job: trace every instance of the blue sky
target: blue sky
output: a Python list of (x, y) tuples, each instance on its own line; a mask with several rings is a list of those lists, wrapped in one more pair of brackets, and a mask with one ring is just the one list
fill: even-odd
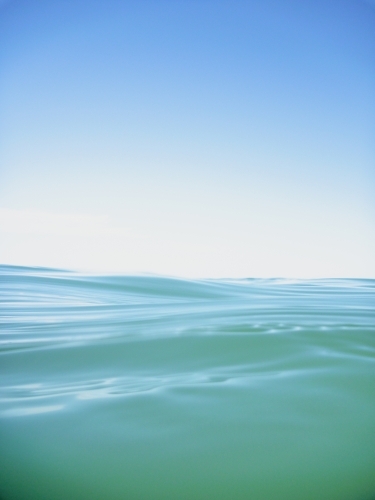
[(0, 3), (0, 259), (1, 263), (62, 267), (83, 270), (135, 273), (144, 272), (193, 277), (245, 277), (254, 276), (317, 277), (375, 277), (375, 135), (375, 3), (358, 0), (230, 0), (95, 0), (10, 0)]

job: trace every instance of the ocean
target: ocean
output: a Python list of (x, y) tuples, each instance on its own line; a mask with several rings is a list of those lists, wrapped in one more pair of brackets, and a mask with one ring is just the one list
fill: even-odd
[(0, 500), (360, 500), (375, 500), (375, 280), (346, 279), (314, 280), (256, 279), (191, 280), (150, 276), (97, 276), (50, 269), (0, 266)]

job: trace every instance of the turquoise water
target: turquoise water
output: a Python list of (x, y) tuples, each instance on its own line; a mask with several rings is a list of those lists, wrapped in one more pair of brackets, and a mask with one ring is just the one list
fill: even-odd
[(154, 277), (90, 276), (60, 271), (2, 266), (0, 270), (1, 325), (0, 346), (0, 496), (2, 500), (118, 499), (139, 500), (221, 499), (230, 500), (373, 500), (375, 495), (375, 280), (321, 280), (317, 281), (243, 280), (193, 281)]

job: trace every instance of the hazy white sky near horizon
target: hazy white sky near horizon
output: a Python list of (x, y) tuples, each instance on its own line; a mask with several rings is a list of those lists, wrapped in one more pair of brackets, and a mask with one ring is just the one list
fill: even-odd
[(0, 264), (56, 267), (103, 272), (152, 273), (193, 277), (375, 277), (375, 7), (362, 0), (231, 0), (129, 0), (53, 0), (11, 0), (0, 4)]

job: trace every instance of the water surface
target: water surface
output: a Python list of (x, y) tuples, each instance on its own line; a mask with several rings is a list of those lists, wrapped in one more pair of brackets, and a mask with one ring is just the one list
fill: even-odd
[(375, 284), (374, 280), (329, 280), (307, 281), (265, 280), (183, 280), (157, 277), (89, 276), (60, 271), (2, 266), (0, 270), (0, 496), (1, 500), (102, 500), (207, 500), (373, 500), (375, 496)]

